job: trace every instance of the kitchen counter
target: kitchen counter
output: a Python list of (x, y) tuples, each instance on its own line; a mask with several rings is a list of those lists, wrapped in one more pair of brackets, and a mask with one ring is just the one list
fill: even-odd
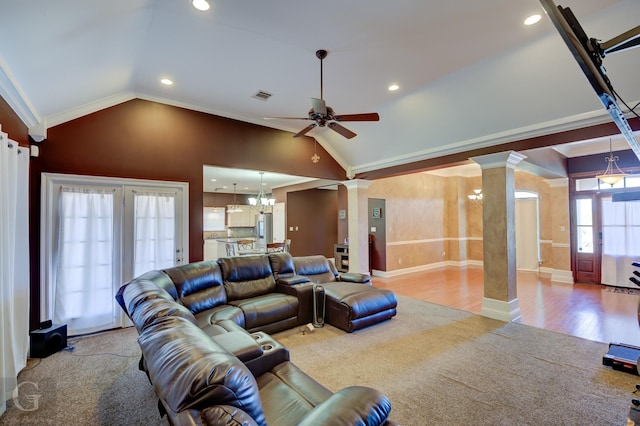
[[(206, 238), (204, 241), (204, 260), (215, 260), (221, 257), (227, 256), (226, 245), (228, 243), (234, 243), (240, 240), (251, 240), (255, 242), (258, 240), (254, 235), (249, 237), (228, 237)], [(250, 254), (266, 253), (266, 247), (254, 247), (252, 248), (244, 248), (243, 250), (239, 250), (239, 254), (243, 255)]]

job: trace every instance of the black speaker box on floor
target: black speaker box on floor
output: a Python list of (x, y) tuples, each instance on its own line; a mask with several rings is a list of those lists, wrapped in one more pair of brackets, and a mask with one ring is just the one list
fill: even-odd
[(30, 332), (31, 339), (30, 344), (30, 358), (45, 358), (67, 347), (67, 325), (54, 324), (47, 328), (36, 330)]

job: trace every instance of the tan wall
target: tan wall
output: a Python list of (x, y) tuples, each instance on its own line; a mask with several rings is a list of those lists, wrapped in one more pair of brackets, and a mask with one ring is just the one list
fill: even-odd
[(552, 247), (548, 248), (549, 255), (543, 258), (543, 266), (545, 265), (556, 270), (567, 271), (571, 271), (571, 250), (570, 246), (569, 193), (567, 182), (559, 186), (555, 185), (551, 186), (549, 192), (550, 203), (553, 207), (549, 215), (551, 218), (551, 228), (550, 235), (552, 242)]
[(381, 198), (386, 200), (386, 224), (387, 254), (386, 270), (389, 271), (420, 266), (442, 261), (442, 251), (446, 253), (445, 240), (447, 226), (444, 219), (447, 188), (447, 178), (421, 173), (373, 181), (368, 191), (368, 197), (373, 198)]
[(560, 179), (561, 183), (558, 185), (556, 180), (549, 181), (534, 175), (520, 171), (516, 171), (515, 178), (515, 185), (517, 190), (526, 190), (537, 192), (539, 196), (540, 228), (541, 251), (542, 267), (557, 270), (567, 271), (571, 270), (570, 259), (569, 234), (569, 206), (568, 187), (565, 179)]
[[(467, 196), (482, 187), (482, 177), (443, 177), (422, 173), (374, 180), (369, 188), (369, 197), (386, 199), (387, 262), (386, 272), (410, 268), (418, 268), (446, 261), (463, 264), (467, 262), (475, 263), (483, 261), (483, 242), (482, 203), (473, 202)], [(566, 185), (559, 187), (552, 186), (544, 179), (525, 172), (515, 171), (515, 186), (517, 190), (526, 190), (539, 193), (541, 254), (543, 267), (570, 271), (568, 191)]]
[(466, 229), (466, 237), (467, 258), (461, 260), (483, 261), (483, 232), (482, 203), (468, 199), (468, 195), (474, 193), (474, 190), (482, 188), (482, 180), (481, 176), (474, 177), (465, 178), (466, 187), (463, 195), (461, 196), (465, 198), (465, 210), (467, 218)]

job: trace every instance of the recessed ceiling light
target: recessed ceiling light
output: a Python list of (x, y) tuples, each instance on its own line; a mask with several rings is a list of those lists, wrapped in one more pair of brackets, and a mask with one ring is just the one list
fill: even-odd
[(192, 0), (192, 3), (193, 7), (200, 11), (205, 11), (209, 10), (210, 6), (207, 0)]
[(214, 178), (211, 179), (212, 182), (216, 182), (217, 180)]
[(167, 78), (163, 78), (159, 81), (163, 84), (169, 86), (169, 85), (173, 85), (173, 81)]
[(541, 19), (541, 15), (539, 14), (535, 14), (530, 16), (524, 21), (525, 26), (526, 25), (532, 25), (540, 21)]
[(391, 91), (397, 91), (399, 89), (399, 85), (398, 85), (394, 83), (394, 84), (389, 85), (388, 90)]

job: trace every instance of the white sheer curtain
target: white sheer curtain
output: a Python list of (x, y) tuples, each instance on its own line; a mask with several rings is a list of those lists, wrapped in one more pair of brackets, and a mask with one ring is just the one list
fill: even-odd
[(176, 227), (176, 214), (175, 193), (163, 193), (134, 191), (134, 232), (135, 236), (134, 251), (134, 277), (151, 270), (166, 268), (175, 265), (176, 251), (175, 231)]
[(28, 306), (29, 296), (28, 204), (29, 152), (27, 148), (19, 147), (17, 143), (8, 139), (8, 135), (0, 132), (0, 295), (2, 302), (0, 314), (0, 416), (6, 409), (6, 402), (16, 387), (18, 373), (26, 364), (29, 342)]
[(114, 271), (114, 190), (71, 187), (63, 187), (60, 192), (58, 213), (59, 217), (57, 258), (53, 293), (55, 298), (53, 319), (55, 323), (67, 324), (69, 335), (75, 335), (115, 327)]
[(635, 269), (631, 264), (636, 261), (640, 261), (640, 202), (612, 202), (611, 198), (603, 198), (602, 203), (602, 253), (601, 282), (608, 285), (637, 288), (629, 279)]

